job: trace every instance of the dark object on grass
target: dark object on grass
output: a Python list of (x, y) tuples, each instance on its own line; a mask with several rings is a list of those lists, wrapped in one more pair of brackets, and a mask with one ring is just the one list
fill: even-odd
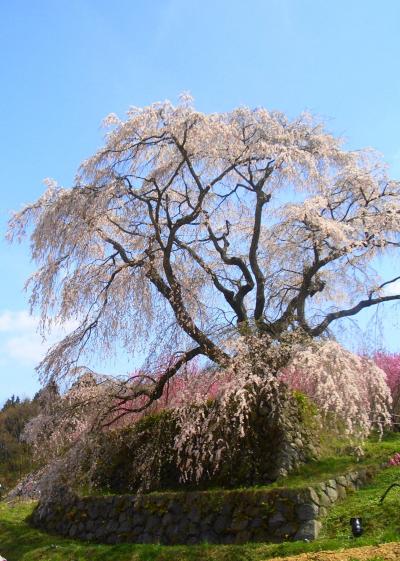
[(356, 537), (360, 537), (363, 533), (362, 520), (363, 519), (358, 517), (354, 517), (350, 519), (350, 523), (352, 531), (353, 536)]
[(393, 483), (387, 488), (385, 492), (382, 496), (380, 500), (380, 504), (382, 504), (386, 496), (391, 489), (396, 486), (399, 487), (400, 487), (400, 484), (398, 483)]

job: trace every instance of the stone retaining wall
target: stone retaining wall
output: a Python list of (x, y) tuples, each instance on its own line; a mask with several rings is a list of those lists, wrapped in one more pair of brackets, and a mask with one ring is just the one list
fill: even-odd
[(47, 501), (39, 504), (32, 516), (31, 521), (34, 526), (69, 537), (108, 543), (132, 542), (137, 543), (194, 544), (203, 542), (228, 544), (252, 541), (272, 541), (316, 539), (321, 526), (320, 518), (326, 514), (329, 507), (349, 492), (358, 489), (371, 478), (371, 473), (366, 470), (359, 470), (307, 488), (287, 489), (197, 492), (183, 493), (161, 493), (139, 496), (123, 495), (117, 496), (79, 497), (66, 491)]

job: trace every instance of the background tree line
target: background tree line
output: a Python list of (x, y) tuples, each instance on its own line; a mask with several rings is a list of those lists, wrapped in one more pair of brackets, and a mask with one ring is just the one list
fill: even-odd
[(38, 415), (42, 406), (43, 389), (31, 399), (27, 398), (22, 399), (14, 394), (6, 400), (0, 411), (0, 481), (3, 491), (12, 488), (20, 478), (38, 467), (38, 462), (34, 460), (30, 444), (26, 442), (23, 436), (25, 427), (30, 420)]

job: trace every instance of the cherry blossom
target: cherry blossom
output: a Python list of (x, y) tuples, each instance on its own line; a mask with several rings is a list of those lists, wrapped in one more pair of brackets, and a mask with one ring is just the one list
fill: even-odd
[[(130, 355), (146, 354), (148, 359), (133, 383), (128, 379), (124, 387), (114, 393), (114, 402), (123, 414), (138, 413), (162, 397), (171, 379), (193, 360), (207, 361), (221, 370), (232, 368), (237, 351), (236, 340), (247, 334), (261, 338), (272, 348), (296, 332), (311, 340), (325, 335), (334, 321), (356, 315), (361, 309), (400, 299), (400, 295), (387, 290), (398, 278), (382, 278), (374, 268), (374, 257), (399, 249), (400, 183), (389, 178), (385, 164), (373, 150), (346, 151), (341, 140), (333, 136), (312, 115), (304, 114), (291, 120), (279, 112), (242, 107), (226, 113), (205, 114), (196, 110), (190, 97), (184, 94), (177, 107), (166, 101), (141, 108), (130, 107), (125, 120), (111, 114), (105, 121), (108, 131), (102, 148), (81, 164), (72, 187), (63, 187), (49, 179), (43, 196), (14, 215), (10, 223), (10, 240), (30, 233), (33, 258), (39, 268), (28, 282), (32, 309), (39, 312), (44, 333), (54, 325), (78, 320), (79, 326), (50, 350), (38, 368), (44, 383), (73, 376), (92, 354), (99, 360), (123, 349)], [(265, 371), (276, 375), (279, 369), (265, 363)], [(165, 364), (162, 372), (154, 365)]]

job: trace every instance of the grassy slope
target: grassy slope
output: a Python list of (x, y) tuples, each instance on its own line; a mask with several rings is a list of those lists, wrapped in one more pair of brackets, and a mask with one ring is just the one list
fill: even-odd
[[(288, 542), (281, 544), (248, 544), (241, 546), (218, 546), (212, 545), (167, 547), (154, 545), (134, 545), (127, 544), (115, 546), (91, 544), (63, 539), (40, 532), (31, 528), (24, 522), (24, 518), (31, 512), (33, 505), (24, 503), (11, 507), (4, 504), (0, 505), (0, 553), (10, 561), (183, 561), (259, 561), (278, 556), (285, 556), (306, 552), (345, 548), (400, 540), (400, 491), (396, 488), (388, 495), (383, 506), (379, 505), (379, 499), (388, 485), (395, 481), (400, 481), (400, 468), (384, 469), (369, 486), (351, 495), (332, 509), (324, 522), (324, 526), (319, 539), (312, 543), (296, 542)], [(289, 485), (299, 485), (326, 478), (333, 474), (352, 467), (352, 459), (344, 457), (328, 459), (310, 466), (301, 474), (290, 478)], [(395, 451), (400, 451), (400, 435), (391, 435), (381, 443), (372, 443), (368, 445), (367, 454), (363, 464), (379, 464)], [(364, 536), (356, 540), (349, 538), (349, 517), (358, 515), (363, 517), (366, 531)]]

